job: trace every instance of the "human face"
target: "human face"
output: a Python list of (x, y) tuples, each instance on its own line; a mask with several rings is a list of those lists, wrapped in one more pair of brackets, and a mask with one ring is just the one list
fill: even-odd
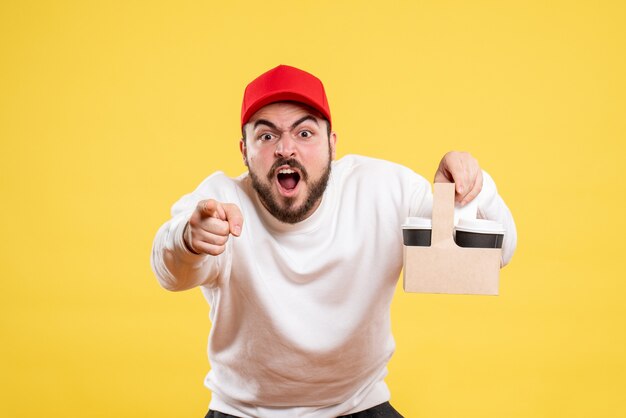
[(320, 204), (330, 173), (330, 163), (335, 155), (336, 133), (327, 134), (327, 122), (313, 110), (305, 106), (289, 102), (279, 102), (263, 107), (252, 116), (245, 127), (246, 139), (239, 142), (244, 162), (248, 167), (251, 181), (261, 201), (271, 214), (279, 220), (286, 223), (297, 223), (311, 215)]

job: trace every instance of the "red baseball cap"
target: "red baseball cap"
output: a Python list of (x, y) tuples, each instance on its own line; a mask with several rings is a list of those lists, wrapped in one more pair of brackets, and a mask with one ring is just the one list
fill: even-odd
[(305, 71), (286, 65), (280, 65), (264, 73), (248, 84), (244, 93), (241, 115), (241, 126), (245, 125), (253, 114), (266, 105), (281, 101), (293, 101), (305, 104), (317, 110), (331, 123), (331, 115), (323, 84), (317, 77)]

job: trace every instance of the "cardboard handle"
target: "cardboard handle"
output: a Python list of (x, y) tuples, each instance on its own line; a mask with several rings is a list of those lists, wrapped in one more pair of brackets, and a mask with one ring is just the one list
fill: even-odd
[(499, 272), (502, 249), (486, 248), (466, 248), (457, 246), (453, 239), (455, 183), (434, 183), (431, 246), (404, 246), (404, 289), (408, 292), (456, 294), (497, 295), (499, 284)]
[(432, 246), (440, 246), (444, 243), (453, 243), (454, 213), (455, 183), (434, 183), (434, 194), (432, 218)]

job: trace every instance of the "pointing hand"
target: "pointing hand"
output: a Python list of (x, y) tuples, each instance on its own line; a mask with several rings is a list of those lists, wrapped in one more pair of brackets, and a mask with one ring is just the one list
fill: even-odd
[(208, 254), (216, 256), (224, 252), (229, 235), (240, 236), (242, 230), (243, 218), (241, 211), (237, 205), (229, 203), (222, 203), (212, 199), (208, 199), (199, 202), (189, 221), (184, 230), (183, 237), (185, 243), (189, 250), (197, 254)]

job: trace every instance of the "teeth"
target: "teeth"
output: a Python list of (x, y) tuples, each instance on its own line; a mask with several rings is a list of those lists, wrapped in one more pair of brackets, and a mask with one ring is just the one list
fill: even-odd
[(282, 174), (291, 174), (295, 173), (295, 171), (291, 169), (283, 169), (279, 170), (279, 173)]

